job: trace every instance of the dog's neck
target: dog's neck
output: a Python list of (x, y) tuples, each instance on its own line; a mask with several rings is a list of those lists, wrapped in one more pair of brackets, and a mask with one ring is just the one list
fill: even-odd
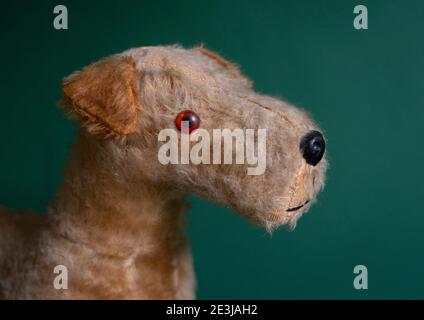
[[(58, 195), (49, 210), (49, 230), (58, 242), (69, 242), (77, 246), (80, 253), (85, 250), (87, 254), (99, 257), (107, 257), (116, 261), (122, 260), (125, 265), (132, 264), (135, 269), (145, 274), (139, 276), (139, 281), (155, 281), (159, 283), (175, 282), (174, 275), (177, 271), (181, 253), (187, 256), (183, 227), (185, 207), (185, 200), (183, 195), (170, 190), (164, 186), (137, 180), (138, 174), (127, 172), (124, 163), (125, 154), (119, 154), (108, 148), (108, 142), (81, 134), (73, 148), (63, 182)], [(175, 296), (165, 296), (155, 283), (155, 290), (149, 297), (161, 298), (166, 297), (175, 298)], [(164, 288), (171, 294), (173, 288)], [(72, 254), (64, 251), (63, 255)], [(165, 277), (169, 280), (160, 279)]]

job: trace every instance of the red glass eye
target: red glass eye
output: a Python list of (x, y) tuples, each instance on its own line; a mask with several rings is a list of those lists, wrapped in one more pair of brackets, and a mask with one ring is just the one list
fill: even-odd
[[(190, 133), (200, 127), (200, 119), (198, 115), (191, 111), (187, 110), (178, 114), (175, 121), (177, 127), (180, 131), (182, 130), (183, 122), (188, 122), (188, 131)], [(187, 125), (187, 123), (184, 123), (184, 125)]]

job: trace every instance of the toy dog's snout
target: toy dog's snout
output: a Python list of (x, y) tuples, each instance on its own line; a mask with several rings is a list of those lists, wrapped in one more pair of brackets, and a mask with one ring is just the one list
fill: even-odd
[(320, 131), (312, 130), (302, 137), (300, 144), (300, 150), (306, 162), (312, 166), (316, 166), (322, 159), (325, 152), (325, 141), (323, 136)]

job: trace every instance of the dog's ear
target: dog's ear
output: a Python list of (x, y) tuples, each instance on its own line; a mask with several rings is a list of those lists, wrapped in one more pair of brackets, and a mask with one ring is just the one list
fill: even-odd
[(252, 86), (252, 82), (240, 72), (239, 67), (235, 64), (227, 60), (222, 57), (217, 53), (207, 49), (202, 46), (198, 46), (200, 47), (196, 47), (192, 48), (193, 51), (198, 52), (211, 59), (215, 61), (216, 63), (230, 71), (233, 75), (243, 80), (248, 86)]
[(83, 125), (92, 133), (110, 133), (122, 136), (131, 134), (138, 131), (138, 123), (140, 108), (138, 71), (137, 73), (134, 61), (129, 57), (121, 56), (111, 56), (86, 67), (80, 71), (75, 73), (64, 79), (62, 83), (64, 98), (61, 104), (68, 113), (76, 115)]
[(228, 61), (222, 57), (217, 53), (207, 49), (205, 47), (199, 46), (201, 47), (194, 47), (192, 50), (200, 53), (214, 60), (220, 65), (225, 68), (230, 69), (238, 69), (237, 66), (232, 63)]

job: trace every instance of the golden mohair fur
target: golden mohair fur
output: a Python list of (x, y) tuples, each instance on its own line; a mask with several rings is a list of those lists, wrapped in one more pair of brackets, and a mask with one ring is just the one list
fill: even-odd
[[(101, 60), (64, 79), (62, 106), (67, 114), (80, 123), (77, 142), (73, 146), (61, 186), (46, 215), (37, 215), (0, 209), (0, 298), (19, 299), (189, 299), (195, 298), (195, 285), (190, 248), (184, 232), (187, 193), (191, 193), (232, 208), (255, 223), (271, 230), (280, 225), (294, 226), (299, 217), (308, 209), (323, 185), (326, 163), (324, 158), (316, 167), (306, 164), (299, 149), (299, 141), (305, 133), (318, 128), (306, 113), (278, 99), (253, 92), (251, 81), (241, 74), (238, 68), (215, 53), (203, 48), (185, 49), (177, 46), (136, 48)], [(175, 116), (183, 110), (192, 110), (201, 117), (201, 127), (211, 132), (215, 128), (267, 128), (267, 166), (264, 175), (246, 175), (247, 165), (185, 164), (163, 166), (158, 160), (158, 133), (162, 129), (175, 127)], [(58, 290), (53, 287), (54, 269), (58, 265), (66, 266), (69, 272), (68, 290)], [(288, 210), (306, 204), (298, 210)]]

